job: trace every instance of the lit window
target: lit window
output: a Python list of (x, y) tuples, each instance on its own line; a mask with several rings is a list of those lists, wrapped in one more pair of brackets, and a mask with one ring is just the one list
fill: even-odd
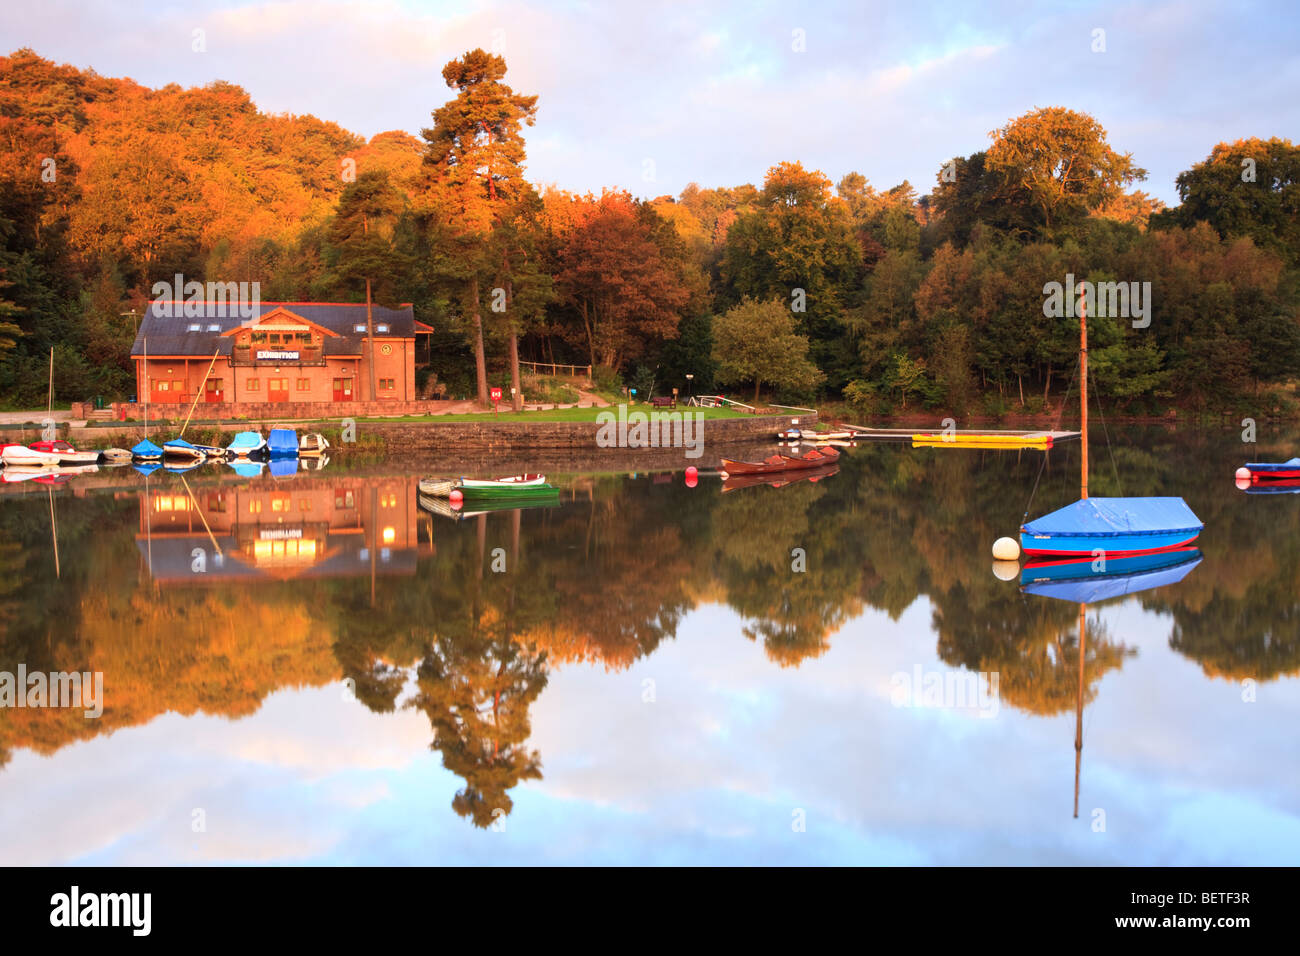
[(200, 323), (193, 323), (188, 325), (188, 331), (192, 332), (196, 332), (201, 331), (202, 327)]
[(216, 323), (207, 325), (207, 331), (212, 332), (220, 332), (221, 328), (220, 324), (214, 324)]
[(310, 391), (311, 385), (311, 380), (308, 378), (297, 378), (296, 389), (301, 392)]
[(386, 544), (390, 544), (394, 542), (396, 538), (396, 532), (394, 527), (390, 526), (386, 526), (383, 530), (382, 535), (383, 542)]
[(260, 380), (257, 378), (251, 378), (246, 380), (246, 391), (259, 391), (260, 387)]
[(389, 325), (385, 324), (377, 324), (377, 331), (381, 333), (385, 333), (389, 332)]
[(367, 328), (366, 324), (358, 324), (353, 328), (357, 332), (362, 333), (366, 332)]

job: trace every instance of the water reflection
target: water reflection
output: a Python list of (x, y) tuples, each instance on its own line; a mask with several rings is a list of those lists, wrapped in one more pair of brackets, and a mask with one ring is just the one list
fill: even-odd
[[(86, 477), (57, 489), (15, 486), (0, 505), (0, 670), (103, 670), (108, 704), (97, 722), (55, 710), (0, 710), (0, 764), (20, 747), (51, 755), (78, 740), (153, 721), (164, 713), (248, 716), (275, 690), (345, 683), (355, 701), (374, 714), (417, 713), (428, 722), (429, 744), (461, 782), (451, 808), (482, 828), (511, 813), (521, 782), (543, 778), (546, 757), (532, 742), (532, 709), (557, 670), (581, 663), (620, 673), (680, 637), (684, 618), (710, 604), (725, 605), (743, 619), (738, 637), (759, 646), (772, 666), (792, 672), (828, 651), (846, 625), (876, 610), (897, 621), (920, 600), (930, 609), (928, 641), (944, 665), (978, 674), (998, 673), (1001, 701), (1026, 714), (1068, 714), (1094, 701), (1104, 679), (1137, 657), (1139, 642), (1096, 615), (1080, 641), (1078, 595), (1053, 602), (988, 573), (988, 543), (1018, 525), (1024, 502), (1006, 490), (1028, 488), (1040, 464), (1037, 456), (986, 452), (936, 456), (897, 447), (856, 448), (818, 480), (724, 488), (714, 476), (687, 488), (680, 475), (551, 476), (563, 490), (559, 506), (468, 515), (420, 508), (416, 474), (351, 472), (337, 467), (292, 478), (155, 474), (145, 479), (125, 469)], [(1206, 521), (1201, 569), (1152, 589), (1089, 592), (1088, 601), (1136, 602), (1142, 625), (1211, 677), (1270, 681), (1300, 671), (1300, 521), (1290, 496), (1250, 497), (1222, 487), (1212, 443), (1194, 435), (1178, 444), (1124, 445), (1126, 494), (1183, 494)], [(1054, 452), (1039, 497), (1071, 500), (1069, 447)], [(56, 505), (60, 566), (56, 577), (50, 502)]]

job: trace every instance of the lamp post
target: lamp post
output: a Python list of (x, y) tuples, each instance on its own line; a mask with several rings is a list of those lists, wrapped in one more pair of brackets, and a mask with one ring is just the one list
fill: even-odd
[(688, 383), (688, 399), (693, 396), (693, 385), (692, 383), (694, 376), (692, 373), (687, 373), (685, 377)]

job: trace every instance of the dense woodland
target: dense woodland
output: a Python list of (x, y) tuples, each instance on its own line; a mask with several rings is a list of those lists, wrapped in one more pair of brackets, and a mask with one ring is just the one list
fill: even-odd
[(506, 85), (506, 61), (476, 49), (443, 70), (451, 94), (419, 136), (389, 131), (368, 141), (315, 116), (266, 115), (234, 84), (154, 89), (51, 62), (23, 49), (0, 61), (0, 401), (14, 408), (44, 404), (49, 348), (55, 349), (55, 395), (62, 402), (134, 392), (128, 348), (153, 283), (180, 273), (188, 280), (261, 282), (261, 299), (362, 301), (413, 302), (417, 318), (436, 328), (422, 382), (435, 377), (453, 394), (486, 399), (487, 384), (518, 383), (517, 359), (593, 365), (599, 385), (662, 393), (694, 376), (693, 388), (792, 400), (846, 400), (865, 414), (900, 410), (989, 415), (1051, 411), (1074, 385), (1077, 324), (1043, 316), (1044, 283), (1078, 279), (1152, 283), (1150, 327), (1100, 317), (1091, 320), (1090, 374), (1111, 405), (1139, 415), (1191, 410), (1295, 413), (1289, 386), (1300, 361), (1300, 148), (1279, 137), (1207, 145), (1210, 154), (1176, 179), (1181, 205), (1167, 210), (1136, 187), (1147, 175), (1091, 117), (1062, 107), (1037, 108), (1010, 120), (965, 157), (935, 157), (934, 186), (925, 194), (909, 183), (878, 189), (859, 171), (832, 179), (793, 160), (773, 164), (760, 186), (688, 187), (679, 195), (640, 200), (618, 189), (580, 196), (526, 180), (526, 128), (545, 123), (545, 104)]

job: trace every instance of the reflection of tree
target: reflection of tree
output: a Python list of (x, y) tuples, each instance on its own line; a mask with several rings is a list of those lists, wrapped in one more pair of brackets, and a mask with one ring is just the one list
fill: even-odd
[(1300, 673), (1300, 606), (1295, 601), (1294, 593), (1273, 603), (1273, 596), (1253, 593), (1244, 598), (1217, 595), (1209, 603), (1193, 611), (1178, 606), (1172, 609), (1175, 623), (1169, 642), (1171, 648), (1199, 662), (1205, 675), (1230, 679), (1271, 680)]
[[(978, 582), (972, 590), (961, 588), (934, 597), (934, 625), (939, 637), (939, 657), (947, 663), (983, 673), (998, 673), (998, 696), (1007, 703), (1036, 714), (1049, 715), (1075, 709), (1078, 678), (1078, 604), (1030, 595), (1024, 597), (1013, 587), (992, 579), (988, 583)], [(1085, 703), (1092, 701), (1098, 681), (1111, 670), (1121, 667), (1125, 658), (1135, 656), (1136, 651), (1110, 639), (1104, 625), (1095, 618), (1089, 621), (1084, 668), (1086, 680)]]
[[(458, 570), (465, 599), (440, 613), (436, 632), (418, 668), (417, 694), (410, 704), (426, 713), (434, 730), (433, 748), (441, 752), (444, 766), (464, 779), (465, 785), (453, 799), (453, 809), (483, 828), (514, 807), (508, 791), (522, 781), (542, 777), (540, 753), (527, 747), (530, 731), (529, 708), (546, 685), (545, 655), (521, 644), (515, 638), (521, 626), (546, 605), (524, 597), (536, 592), (527, 583), (518, 543), (517, 513), (505, 573), (482, 572), (486, 557), (482, 547), (462, 548)], [(479, 530), (485, 530), (486, 516), (478, 518)]]

